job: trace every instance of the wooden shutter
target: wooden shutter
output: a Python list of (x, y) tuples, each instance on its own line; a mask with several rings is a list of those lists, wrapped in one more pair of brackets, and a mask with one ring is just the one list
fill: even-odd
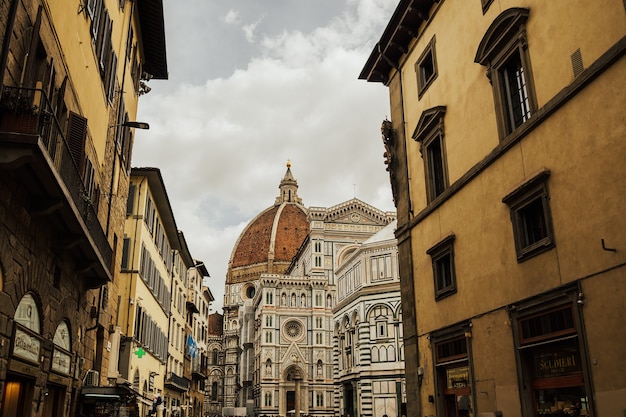
[(101, 0), (92, 0), (88, 6), (91, 7), (87, 10), (91, 10), (90, 16), (92, 20), (91, 21), (91, 34), (95, 44), (98, 45), (98, 39), (101, 16), (104, 7)]
[(110, 104), (113, 104), (115, 95), (116, 78), (117, 64), (118, 59), (116, 54), (113, 50), (110, 54), (109, 63), (108, 77), (107, 82), (107, 98)]
[(98, 50), (100, 72), (103, 77), (106, 77), (106, 72), (108, 67), (107, 64), (110, 58), (110, 52), (112, 47), (111, 43), (112, 23), (113, 23), (107, 10), (105, 10), (103, 16), (101, 25), (103, 26), (100, 33), (101, 37), (100, 37), (98, 45), (100, 46)]
[(37, 55), (37, 49), (40, 39), (39, 33), (41, 24), (42, 14), (42, 6), (39, 6), (35, 22), (33, 28), (32, 35), (27, 58), (25, 67), (23, 75), (24, 85), (28, 87), (33, 87), (32, 80), (33, 76), (32, 74), (36, 59)]
[(65, 92), (67, 86), (68, 76), (66, 75), (57, 93), (56, 102), (56, 103), (52, 104), (56, 107), (54, 109), (56, 115), (58, 119), (60, 119), (60, 115), (64, 106), (64, 102)]
[(84, 157), (85, 144), (87, 131), (87, 119), (73, 112), (70, 112), (68, 123), (67, 136), (67, 141), (70, 153), (79, 172), (82, 172)]
[(136, 187), (134, 184), (130, 184), (129, 187), (129, 191), (127, 201), (126, 215), (129, 216), (133, 214), (134, 208), (134, 204), (136, 191)]

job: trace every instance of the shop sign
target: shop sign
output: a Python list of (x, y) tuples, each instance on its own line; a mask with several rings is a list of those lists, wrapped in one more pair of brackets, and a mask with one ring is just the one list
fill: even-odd
[(464, 367), (450, 368), (446, 369), (447, 387), (448, 389), (452, 389), (463, 388), (468, 386), (469, 376), (469, 368), (466, 366), (462, 366)]
[(22, 330), (16, 326), (15, 329), (15, 335), (13, 347), (13, 356), (38, 364), (39, 364), (39, 360), (41, 348), (41, 340), (38, 338)]
[(61, 351), (55, 347), (53, 354), (51, 367), (53, 371), (57, 372), (62, 374), (69, 375), (70, 371), (71, 357), (70, 355), (66, 353)]
[(580, 359), (577, 349), (568, 349), (554, 352), (539, 352), (535, 354), (535, 376), (541, 378), (563, 376), (581, 372)]

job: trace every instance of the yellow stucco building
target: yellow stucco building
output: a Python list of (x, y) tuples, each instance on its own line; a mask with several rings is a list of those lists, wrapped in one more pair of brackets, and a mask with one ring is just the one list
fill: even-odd
[(626, 201), (626, 96), (623, 91), (626, 79), (626, 5), (622, 0), (549, 2), (538, 0), (401, 0), (359, 77), (389, 87), (392, 120), (383, 121), (382, 134), (397, 213), (405, 346), (408, 416), (618, 416), (626, 410), (624, 303), (626, 292), (626, 221), (622, 212)]

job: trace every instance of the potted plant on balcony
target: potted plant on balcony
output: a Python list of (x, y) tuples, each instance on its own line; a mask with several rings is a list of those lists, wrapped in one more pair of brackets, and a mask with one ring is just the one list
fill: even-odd
[(33, 92), (31, 91), (5, 87), (0, 98), (0, 130), (23, 133), (35, 133), (37, 129), (38, 106), (34, 104)]

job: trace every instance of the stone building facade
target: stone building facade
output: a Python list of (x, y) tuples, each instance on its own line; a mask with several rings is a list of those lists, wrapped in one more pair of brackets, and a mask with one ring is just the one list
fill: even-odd
[(342, 255), (335, 272), (337, 279), (337, 304), (333, 311), (333, 326), (334, 370), (336, 406), (341, 415), (383, 417), (398, 417), (406, 414), (406, 386), (404, 376), (404, 343), (402, 327), (402, 311), (398, 267), (397, 246), (395, 236), (396, 220), (361, 244), (354, 244)]
[[(157, 79), (167, 79), (162, 2), (89, 1), (69, 6), (62, 2), (42, 0), (1, 0), (0, 5), (0, 275), (0, 416), (72, 416), (98, 401), (95, 396), (85, 396), (94, 385), (108, 384), (109, 371), (117, 367), (116, 361), (110, 361), (110, 349), (118, 308), (119, 270), (134, 128), (144, 126), (134, 123), (144, 72)], [(115, 407), (133, 405), (124, 397)], [(124, 388), (122, 394), (132, 397), (132, 393)]]
[(359, 77), (389, 87), (392, 119), (383, 121), (382, 134), (398, 218), (397, 230), (402, 296), (408, 407), (408, 416), (620, 416), (626, 408), (626, 357), (626, 335), (621, 331), (626, 283), (626, 225), (622, 208), (626, 203), (626, 143), (624, 139), (626, 96), (621, 92), (626, 78), (626, 4), (621, 0), (560, 2), (500, 0), (462, 1), (401, 0)]

